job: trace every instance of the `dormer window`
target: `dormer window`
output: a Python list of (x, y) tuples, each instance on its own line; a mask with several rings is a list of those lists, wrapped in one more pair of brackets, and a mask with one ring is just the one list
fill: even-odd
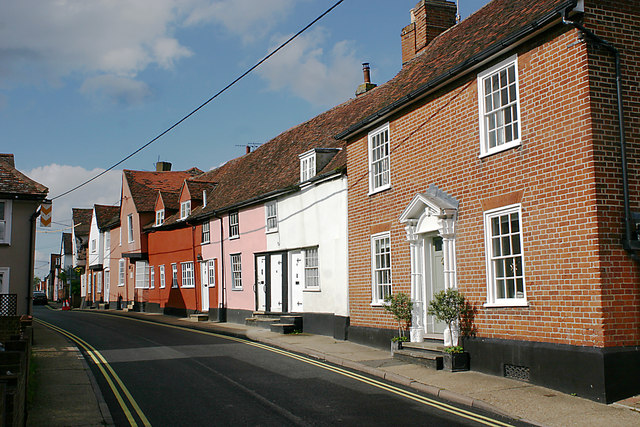
[(184, 219), (188, 217), (190, 215), (191, 211), (191, 202), (189, 199), (188, 201), (182, 202), (181, 205), (181, 210), (180, 219)]
[(316, 173), (316, 159), (315, 152), (316, 151), (312, 150), (299, 156), (300, 160), (300, 182), (304, 182), (312, 178)]
[(161, 209), (156, 211), (156, 218), (155, 225), (158, 226), (162, 225), (164, 221), (165, 210), (163, 209)]

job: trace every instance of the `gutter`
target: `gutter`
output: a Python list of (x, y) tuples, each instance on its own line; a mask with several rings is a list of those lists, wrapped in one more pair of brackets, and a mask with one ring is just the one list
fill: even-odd
[(635, 225), (635, 223), (630, 207), (626, 145), (625, 126), (622, 95), (621, 80), (621, 76), (620, 53), (611, 43), (601, 38), (591, 31), (582, 25), (576, 22), (567, 20), (565, 15), (562, 16), (563, 24), (573, 26), (600, 46), (611, 52), (614, 56), (616, 79), (616, 89), (619, 137), (621, 160), (621, 169), (623, 184), (624, 214), (625, 233), (622, 242), (622, 246), (630, 255), (633, 260), (640, 263), (640, 256), (635, 252), (640, 251), (640, 241), (633, 238), (633, 234), (632, 230)]
[(438, 87), (465, 73), (506, 49), (516, 46), (525, 37), (533, 35), (540, 29), (552, 24), (558, 20), (558, 15), (573, 9), (578, 5), (578, 0), (568, 0), (541, 17), (525, 26), (484, 50), (429, 81), (419, 88), (413, 91), (389, 105), (334, 136), (335, 139), (342, 140), (350, 137), (357, 132), (379, 120), (438, 89)]

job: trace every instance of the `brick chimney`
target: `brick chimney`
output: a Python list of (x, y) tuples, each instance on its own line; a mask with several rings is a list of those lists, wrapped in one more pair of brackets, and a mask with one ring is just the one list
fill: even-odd
[(171, 171), (172, 164), (169, 162), (162, 162), (160, 161), (156, 163), (156, 171), (160, 172), (167, 171)]
[(402, 47), (402, 57), (403, 65), (424, 50), (429, 43), (441, 33), (456, 24), (457, 12), (456, 2), (444, 0), (420, 0), (417, 4), (411, 11), (411, 23), (403, 29), (401, 33)]
[(369, 63), (363, 63), (363, 72), (364, 82), (358, 86), (355, 94), (358, 96), (363, 94), (377, 86), (376, 84), (371, 83), (370, 76), (370, 68)]

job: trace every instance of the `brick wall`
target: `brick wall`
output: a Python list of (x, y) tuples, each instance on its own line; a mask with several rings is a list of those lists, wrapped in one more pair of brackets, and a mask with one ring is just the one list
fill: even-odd
[[(620, 214), (608, 222), (599, 223), (603, 218), (599, 201), (606, 200), (619, 210), (619, 198), (606, 199), (611, 192), (602, 187), (611, 182), (595, 169), (607, 163), (606, 177), (618, 172), (614, 153), (600, 154), (598, 139), (616, 140), (612, 128), (605, 139), (598, 136), (597, 112), (590, 88), (587, 47), (584, 43), (567, 47), (577, 39), (577, 32), (569, 27), (559, 27), (553, 32), (518, 49), (522, 145), (480, 160), (476, 73), (470, 74), (390, 121), (391, 153), (391, 189), (368, 196), (367, 137), (362, 135), (348, 145), (349, 197), (349, 269), (351, 325), (394, 329), (396, 323), (379, 307), (371, 307), (371, 271), (370, 238), (372, 231), (391, 224), (393, 292), (410, 292), (410, 269), (409, 248), (404, 229), (397, 219), (413, 197), (433, 183), (459, 201), (456, 246), (458, 286), (478, 311), (474, 320), (478, 336), (594, 346), (605, 346), (638, 343), (638, 268), (621, 249), (619, 241)], [(521, 194), (525, 276), (529, 307), (485, 308), (487, 294), (483, 218), (483, 206), (514, 192)], [(625, 295), (624, 302), (612, 297), (607, 287)], [(630, 322), (620, 329), (607, 322)], [(597, 245), (604, 239), (610, 244), (602, 248)], [(635, 151), (637, 177), (637, 139)], [(638, 179), (633, 184), (637, 195)]]
[[(605, 321), (605, 345), (637, 345), (640, 341), (640, 272), (637, 265), (630, 261), (629, 257), (620, 244), (624, 232), (623, 221), (624, 216), (620, 149), (615, 84), (614, 56), (608, 51), (590, 43), (588, 48), (591, 67), (589, 71), (593, 125), (594, 160), (597, 172), (596, 176), (597, 212), (600, 226), (598, 236), (601, 245), (602, 305)], [(640, 3), (631, 0), (613, 1), (592, 1), (585, 1), (585, 14), (584, 25), (600, 37), (611, 43), (620, 51), (628, 164), (629, 191), (632, 211), (640, 213), (640, 25)]]

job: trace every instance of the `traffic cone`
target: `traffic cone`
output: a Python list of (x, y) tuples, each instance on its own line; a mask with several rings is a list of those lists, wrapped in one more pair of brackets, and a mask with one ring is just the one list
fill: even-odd
[(62, 310), (65, 311), (70, 310), (70, 306), (69, 301), (70, 300), (66, 299), (62, 301), (64, 302), (63, 303)]

